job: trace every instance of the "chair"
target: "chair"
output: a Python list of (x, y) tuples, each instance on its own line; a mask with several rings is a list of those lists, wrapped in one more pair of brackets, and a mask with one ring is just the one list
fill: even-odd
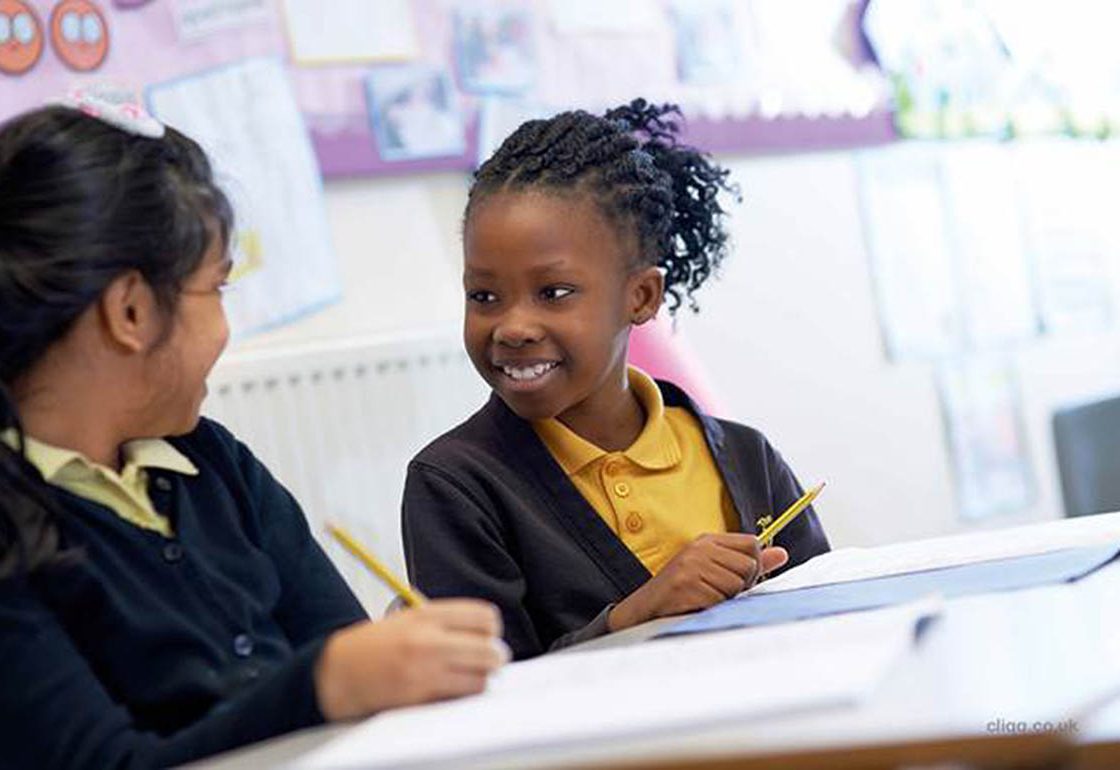
[(1070, 517), (1120, 510), (1120, 396), (1096, 402), (1058, 409), (1053, 415), (1053, 427), (1056, 453), (1066, 516)]

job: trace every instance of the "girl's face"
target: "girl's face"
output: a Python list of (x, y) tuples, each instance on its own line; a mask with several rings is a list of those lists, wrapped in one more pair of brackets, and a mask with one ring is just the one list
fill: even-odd
[(229, 274), (231, 263), (219, 238), (214, 238), (201, 264), (185, 282), (171, 323), (172, 327), (166, 339), (150, 356), (150, 397), (147, 410), (156, 427), (149, 435), (178, 435), (191, 431), (197, 423), (201, 405), (206, 393), (205, 380), (228, 340), (229, 329), (222, 302), (222, 291)]
[(633, 269), (635, 247), (625, 241), (591, 201), (530, 191), (495, 194), (480, 201), (471, 214), (464, 231), (465, 345), (476, 369), (512, 410), (526, 420), (595, 414), (613, 398), (626, 397), (626, 356), (630, 324), (651, 319), (660, 303), (661, 280), (656, 268)]

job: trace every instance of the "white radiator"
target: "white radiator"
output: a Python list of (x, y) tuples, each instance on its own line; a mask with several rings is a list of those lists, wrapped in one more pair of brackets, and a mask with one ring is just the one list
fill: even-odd
[(482, 406), (488, 391), (466, 357), (458, 331), (443, 330), (433, 333), (362, 338), (289, 348), (238, 352), (223, 358), (212, 374), (203, 413), (223, 423), (251, 449), (300, 502), (315, 534), (371, 615), (379, 616), (393, 595), (325, 533), (323, 525), (329, 520), (342, 524), (398, 574), (405, 575), (399, 516), (406, 463), (422, 446)]

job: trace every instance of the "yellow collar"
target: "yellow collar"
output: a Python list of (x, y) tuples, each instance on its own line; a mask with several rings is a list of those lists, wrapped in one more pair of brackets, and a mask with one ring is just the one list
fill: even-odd
[[(126, 468), (158, 468), (186, 475), (196, 475), (200, 472), (189, 459), (164, 439), (137, 439), (123, 444), (122, 451), (124, 461), (121, 476)], [(27, 460), (36, 467), (47, 481), (53, 481), (63, 469), (76, 462), (85, 467), (97, 466), (78, 451), (54, 446), (25, 435), (24, 441)], [(12, 447), (16, 447), (16, 435), (14, 430), (4, 431), (2, 439)]]
[[(665, 417), (665, 406), (659, 389), (652, 377), (631, 365), (628, 369), (628, 383), (646, 414), (645, 425), (634, 443), (621, 453), (634, 463), (650, 470), (668, 469), (680, 462), (682, 454), (674, 432)], [(572, 476), (591, 463), (606, 455), (607, 451), (581, 437), (555, 418), (534, 421), (533, 426), (567, 475)]]

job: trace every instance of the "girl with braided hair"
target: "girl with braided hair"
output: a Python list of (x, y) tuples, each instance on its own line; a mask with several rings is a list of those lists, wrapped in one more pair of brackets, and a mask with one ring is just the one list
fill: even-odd
[(695, 302), (693, 294), (716, 270), (728, 247), (719, 195), (729, 189), (726, 172), (696, 150), (676, 144), (675, 109), (635, 101), (599, 117), (578, 110), (524, 123), (476, 173), (464, 217), (465, 346), (477, 370), (494, 391), (488, 403), (470, 419), (428, 445), (409, 465), (402, 509), (404, 543), (411, 579), (433, 597), (454, 594), (485, 598), (502, 609), (506, 639), (519, 659), (659, 617), (708, 607), (751, 586), (759, 576), (829, 549), (816, 515), (810, 510), (782, 532), (775, 547), (759, 550), (757, 520), (785, 509), (803, 493), (791, 470), (761, 434), (749, 427), (707, 416), (676, 385), (656, 381), (626, 363), (629, 329), (652, 320), (665, 299), (670, 313)]

